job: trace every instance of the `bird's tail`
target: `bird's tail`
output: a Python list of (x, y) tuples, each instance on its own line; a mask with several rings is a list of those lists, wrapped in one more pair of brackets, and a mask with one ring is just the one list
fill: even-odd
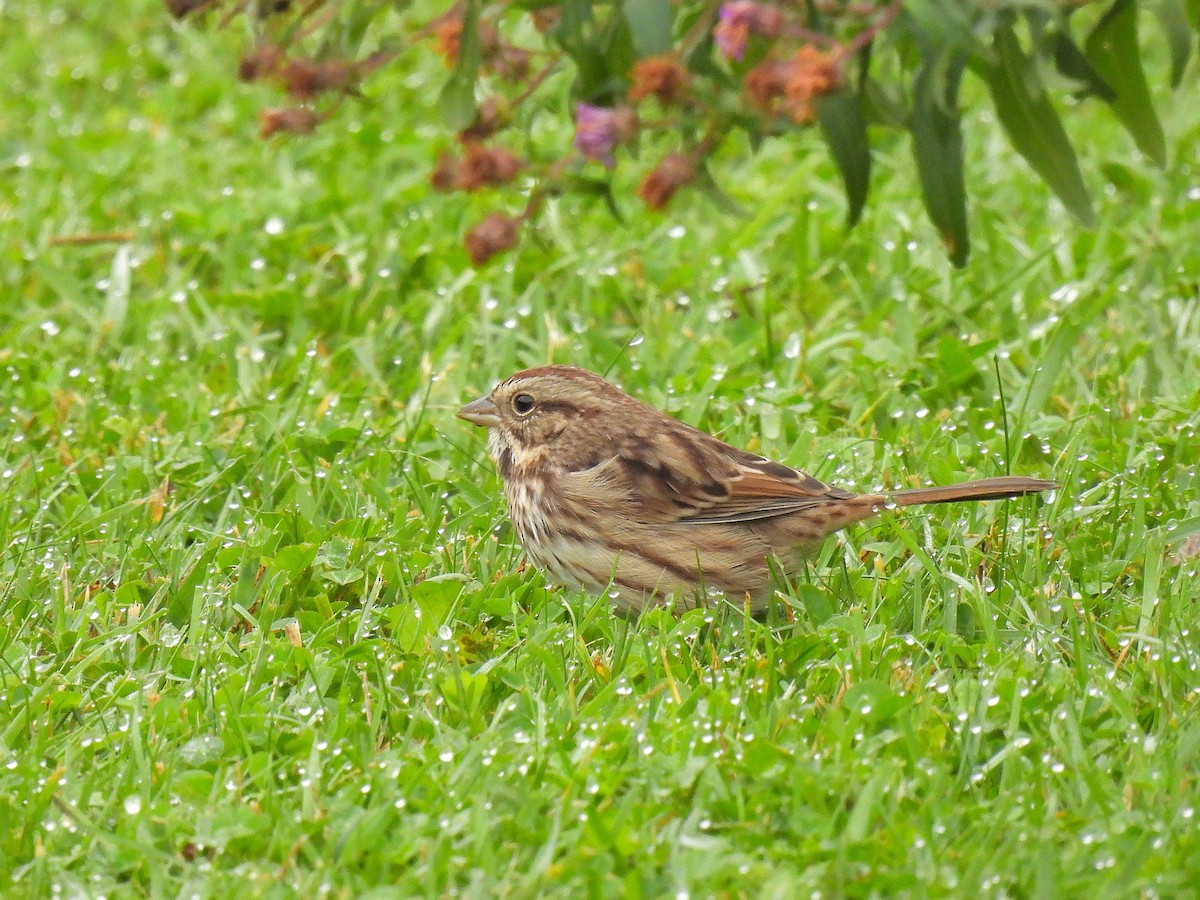
[(907, 506), (951, 502), (989, 500), (1015, 497), (1055, 490), (1058, 486), (1054, 481), (1029, 477), (1005, 476), (989, 478), (952, 485), (903, 490), (888, 495), (888, 499), (897, 506)]

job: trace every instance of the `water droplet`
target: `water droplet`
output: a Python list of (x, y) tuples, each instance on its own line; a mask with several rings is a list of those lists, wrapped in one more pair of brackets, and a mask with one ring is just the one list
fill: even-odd
[(796, 359), (800, 356), (801, 343), (799, 333), (793, 332), (786, 338), (782, 351), (785, 358), (790, 359)]

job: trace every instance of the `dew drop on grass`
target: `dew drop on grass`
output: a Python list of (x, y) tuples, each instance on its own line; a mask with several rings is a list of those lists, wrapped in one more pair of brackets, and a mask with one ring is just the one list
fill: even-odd
[(140, 797), (136, 795), (131, 795), (123, 800), (123, 808), (128, 815), (136, 815), (140, 813), (142, 808), (142, 802)]
[(282, 219), (278, 217), (272, 216), (265, 221), (264, 230), (268, 235), (276, 235), (280, 234), (284, 231), (285, 225)]

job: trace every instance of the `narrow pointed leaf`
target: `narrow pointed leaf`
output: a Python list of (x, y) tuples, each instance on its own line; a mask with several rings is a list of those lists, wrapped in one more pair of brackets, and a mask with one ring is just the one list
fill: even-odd
[(583, 40), (584, 29), (593, 22), (593, 13), (591, 0), (565, 0), (561, 4), (559, 20), (553, 31), (564, 46), (576, 44)]
[(601, 197), (612, 217), (621, 225), (625, 226), (626, 222), (616, 201), (613, 193), (611, 181), (581, 176), (565, 176), (564, 181), (564, 186), (569, 192)]
[(891, 85), (885, 84), (874, 78), (866, 78), (861, 88), (864, 113), (871, 124), (878, 124), (898, 129), (907, 128), (909, 112), (898, 91)]
[(466, 0), (457, 64), (450, 78), (443, 87), (439, 99), (439, 105), (443, 121), (452, 130), (459, 131), (470, 126), (476, 117), (475, 86), (481, 59), (481, 48), (478, 28), (479, 0)]
[(1171, 62), (1170, 84), (1174, 89), (1181, 84), (1192, 51), (1193, 35), (1188, 18), (1188, 12), (1182, 0), (1159, 0), (1155, 9), (1167, 39)]
[(918, 72), (913, 87), (913, 111), (909, 126), (913, 142), (913, 150), (926, 209), (942, 239), (952, 264), (959, 267), (965, 265), (970, 253), (963, 162), (963, 143), (960, 114), (957, 105), (957, 95), (963, 69), (961, 57), (940, 64), (935, 58), (927, 61)]
[(744, 219), (749, 219), (750, 217), (746, 210), (727, 194), (717, 183), (713, 177), (706, 162), (702, 162), (698, 169), (694, 187), (721, 211), (735, 218)]
[(974, 23), (970, 4), (939, 2), (935, 0), (905, 0), (904, 10), (920, 43), (927, 47), (939, 47), (967, 51), (974, 49), (977, 41), (974, 30)]
[(871, 158), (865, 118), (859, 96), (850, 89), (821, 98), (817, 109), (818, 119), (825, 139), (841, 174), (847, 199), (846, 228), (851, 228), (859, 221), (868, 196), (871, 167)]
[(985, 68), (984, 73), (999, 119), (1015, 148), (1055, 193), (1074, 216), (1090, 228), (1095, 225), (1095, 219), (1076, 156), (1056, 111), (1046, 95), (1032, 60), (1023, 54), (1011, 25), (1005, 25), (995, 31), (993, 47), (997, 60)]
[(1137, 23), (1138, 10), (1136, 0), (1115, 0), (1086, 41), (1085, 52), (1089, 61), (1102, 78), (1113, 88), (1118, 97), (1110, 103), (1113, 111), (1128, 131), (1141, 151), (1159, 166), (1165, 166), (1167, 157), (1164, 133), (1154, 109), (1140, 57)]
[(671, 48), (674, 8), (669, 0), (625, 0), (623, 8), (625, 18), (631, 31), (635, 48), (639, 57), (651, 56), (663, 53)]
[(1109, 84), (1102, 79), (1067, 31), (1063, 29), (1055, 34), (1053, 39), (1055, 66), (1061, 74), (1081, 84), (1080, 95), (1098, 97), (1110, 103), (1116, 99), (1116, 93)]

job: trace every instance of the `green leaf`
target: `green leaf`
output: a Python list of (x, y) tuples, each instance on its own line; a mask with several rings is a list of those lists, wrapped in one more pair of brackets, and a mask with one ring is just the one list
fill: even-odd
[(479, 0), (467, 0), (465, 9), (457, 63), (455, 70), (441, 91), (439, 105), (442, 118), (447, 127), (455, 131), (460, 131), (470, 126), (476, 118), (475, 85), (481, 61), (481, 49), (478, 26), (479, 12)]
[(1168, 545), (1180, 542), (1187, 538), (1200, 533), (1200, 516), (1194, 516), (1159, 527), (1156, 531), (1162, 532), (1164, 543)]
[(613, 194), (611, 181), (575, 175), (566, 175), (563, 180), (564, 187), (567, 191), (599, 197), (603, 200), (609, 212), (618, 223), (624, 225), (625, 221)]
[(1071, 36), (1066, 30), (1060, 30), (1053, 37), (1054, 44), (1053, 48), (1056, 69), (1063, 75), (1077, 82), (1082, 86), (1081, 95), (1098, 97), (1110, 103), (1118, 96), (1111, 86), (1100, 77)]
[(663, 53), (671, 48), (674, 13), (674, 8), (669, 0), (625, 0), (623, 7), (624, 15), (630, 29), (637, 54), (641, 57), (651, 56)]
[(864, 841), (872, 830), (872, 823), (884, 806), (881, 802), (886, 775), (881, 773), (870, 780), (860, 791), (847, 818), (842, 838), (846, 842), (855, 843)]
[(1032, 60), (1023, 54), (1011, 25), (1005, 25), (995, 30), (993, 46), (997, 60), (985, 68), (984, 73), (999, 119), (1017, 150), (1058, 196), (1070, 212), (1086, 225), (1093, 228), (1095, 219), (1076, 156), (1056, 111), (1046, 95)]
[(1182, 0), (1159, 0), (1155, 7), (1155, 11), (1166, 34), (1171, 62), (1170, 84), (1174, 88), (1178, 88), (1182, 81), (1190, 56), (1192, 48), (1193, 36), (1187, 10)]
[(871, 167), (871, 157), (865, 118), (859, 96), (853, 91), (845, 90), (821, 98), (817, 107), (817, 115), (822, 132), (841, 174), (848, 203), (846, 227), (851, 228), (859, 221), (868, 196)]
[(576, 43), (584, 40), (583, 35), (584, 29), (592, 23), (593, 19), (592, 5), (591, 0), (565, 0), (561, 4), (559, 20), (554, 30), (555, 35), (564, 45)]
[(312, 543), (298, 543), (279, 549), (272, 560), (273, 567), (293, 577), (308, 569), (314, 563), (319, 547)]
[(959, 267), (965, 265), (970, 253), (963, 165), (963, 142), (957, 96), (963, 70), (963, 57), (957, 53), (953, 58), (944, 53), (941, 58), (928, 58), (917, 74), (913, 87), (913, 110), (909, 126), (925, 207), (940, 235), (952, 263)]
[(976, 46), (973, 18), (968, 13), (972, 5), (946, 0), (906, 0), (903, 5), (910, 27), (923, 48), (923, 55), (928, 58), (928, 50), (947, 49), (970, 51)]
[(627, 86), (625, 76), (632, 68), (640, 56), (635, 44), (636, 39), (627, 20), (620, 16), (613, 16), (603, 38), (604, 81), (601, 94), (592, 95), (604, 105), (613, 105), (623, 100)]
[(1108, 182), (1114, 189), (1139, 203), (1148, 203), (1150, 199), (1151, 189), (1146, 179), (1129, 167), (1116, 162), (1108, 162), (1101, 165), (1100, 169)]
[(359, 581), (364, 577), (365, 573), (361, 568), (355, 567), (348, 567), (348, 568), (332, 570), (322, 573), (322, 578), (340, 586), (345, 586)]
[(718, 185), (711, 173), (706, 162), (701, 162), (698, 168), (694, 186), (697, 190), (714, 204), (718, 209), (727, 214), (740, 219), (750, 219), (749, 214)]
[(1135, 0), (1116, 0), (1097, 25), (1085, 43), (1085, 54), (1099, 75), (1112, 86), (1117, 95), (1110, 105), (1141, 151), (1157, 165), (1165, 167), (1167, 156), (1163, 130), (1154, 109), (1140, 57), (1137, 26), (1137, 5)]
[(1200, 31), (1200, 0), (1186, 0), (1186, 14), (1192, 26), (1195, 30)]
[(862, 99), (864, 110), (872, 124), (878, 124), (899, 129), (907, 128), (908, 122), (908, 110), (899, 91), (894, 87), (869, 76), (862, 85)]

